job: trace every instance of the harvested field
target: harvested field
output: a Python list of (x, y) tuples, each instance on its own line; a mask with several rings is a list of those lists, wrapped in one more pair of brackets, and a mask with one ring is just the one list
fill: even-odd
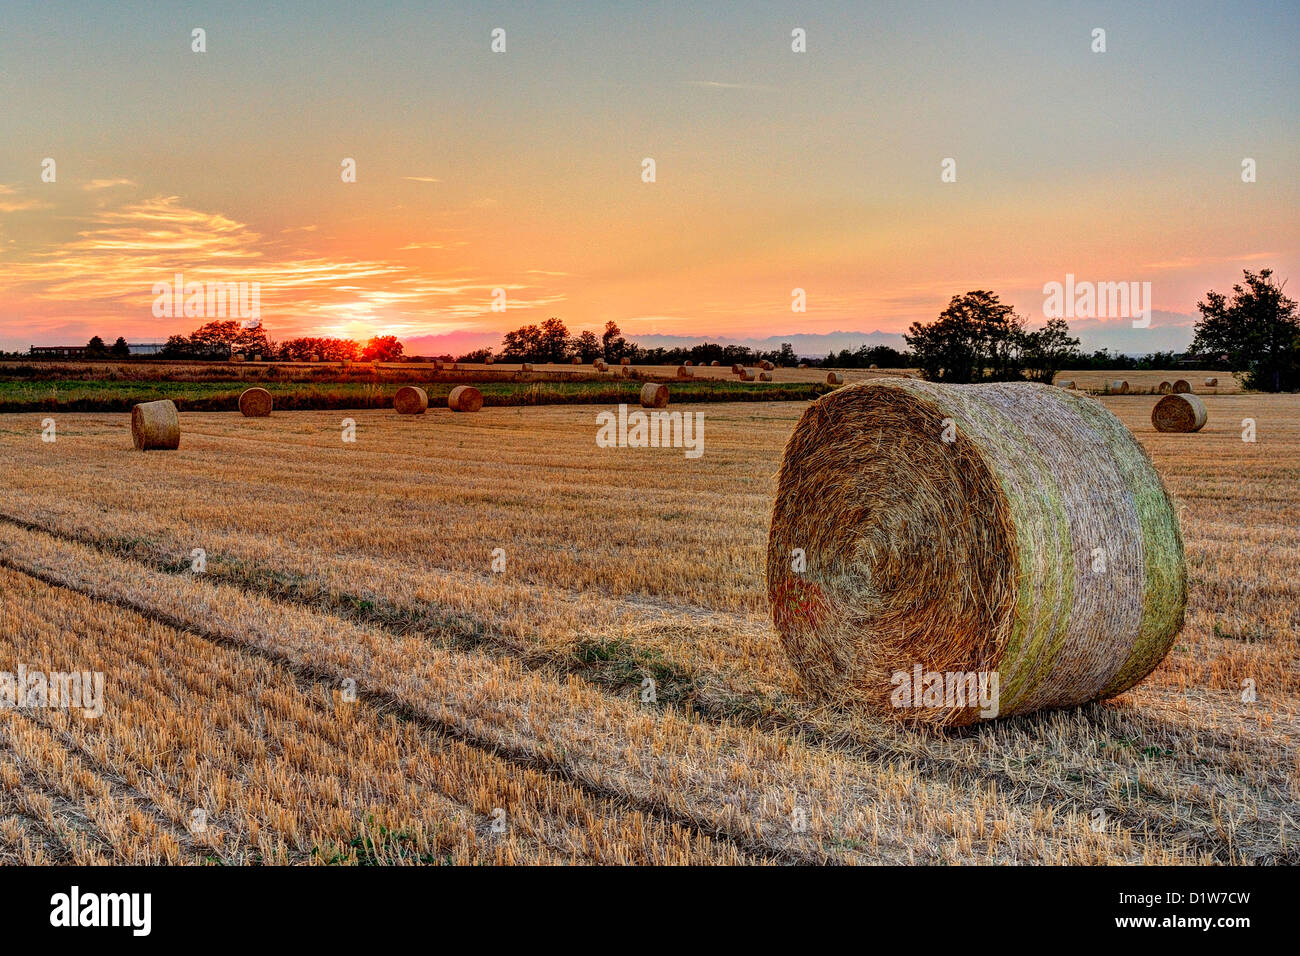
[[(184, 442), (168, 455), (135, 455), (126, 414), (58, 413), (58, 441), (41, 442), (42, 413), (0, 417), (0, 451), (9, 467), (0, 498), (0, 640), (28, 667), (101, 670), (107, 675), (103, 718), (52, 710), (0, 711), (0, 853), (13, 862), (115, 862), (1024, 862), (1069, 863), (1300, 862), (1300, 586), (1291, 570), (1300, 556), (1300, 397), (1208, 394), (1209, 422), (1193, 441), (1151, 427), (1152, 396), (1102, 397), (1150, 452), (1179, 509), (1191, 575), (1186, 626), (1166, 659), (1144, 682), (1110, 702), (1001, 720), (964, 733), (910, 728), (820, 706), (799, 684), (772, 626), (764, 590), (768, 521), (784, 444), (805, 403), (671, 405), (705, 415), (705, 456), (693, 461), (674, 448), (596, 448), (593, 407), (489, 408), (459, 416), (438, 405), (417, 421), (377, 409), (355, 411), (356, 443), (342, 442), (339, 412), (276, 412), (273, 431), (248, 429), (237, 413), (183, 412)], [(207, 833), (187, 828), (194, 807), (207, 811)], [(1257, 442), (1241, 441), (1246, 418), (1255, 420)], [(193, 549), (204, 549), (205, 573), (193, 573)], [(495, 548), (505, 550), (505, 572), (493, 572)], [(1098, 808), (1108, 821), (1099, 833), (1089, 823)], [(358, 699), (339, 699), (351, 680)], [(1244, 704), (1243, 681), (1259, 696)]]

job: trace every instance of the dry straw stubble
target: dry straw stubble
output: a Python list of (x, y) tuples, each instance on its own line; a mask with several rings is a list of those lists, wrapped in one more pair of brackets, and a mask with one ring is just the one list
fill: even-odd
[(454, 412), (478, 412), (483, 406), (483, 397), (480, 391), (472, 386), (462, 385), (452, 389), (448, 397), (448, 407)]
[(241, 395), (238, 404), (239, 410), (244, 417), (264, 417), (270, 415), (273, 405), (273, 399), (271, 394), (268, 390), (258, 387), (246, 389)]
[[(899, 673), (998, 674), (998, 716), (1071, 706), (1121, 693), (1142, 679), (1162, 660), (1182, 625), (1186, 598), (1186, 572), (1181, 535), (1169, 498), (1143, 447), (1106, 408), (1076, 393), (1029, 383), (951, 387), (904, 378), (852, 385), (822, 397), (806, 410), (786, 446), (769, 539), (766, 585), (777, 629), (793, 664), (809, 688), (838, 702), (924, 723), (960, 725), (982, 718), (972, 706), (897, 707), (891, 697)], [(800, 574), (791, 566), (794, 549), (803, 549), (807, 568)]]
[(1157, 431), (1183, 433), (1200, 431), (1207, 422), (1207, 411), (1203, 401), (1196, 395), (1188, 393), (1167, 395), (1158, 401), (1152, 411), (1151, 421)]
[(180, 427), (178, 410), (171, 400), (160, 400), (136, 405), (132, 408), (131, 424), (134, 447), (139, 450), (174, 450), (179, 447), (180, 437)]
[(392, 405), (398, 414), (407, 415), (417, 415), (424, 414), (428, 407), (428, 396), (425, 390), (417, 386), (404, 386), (396, 392)]

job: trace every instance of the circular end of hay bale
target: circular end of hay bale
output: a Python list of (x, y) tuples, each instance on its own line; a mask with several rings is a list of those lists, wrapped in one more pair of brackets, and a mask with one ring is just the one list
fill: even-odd
[(668, 386), (660, 383), (646, 383), (642, 388), (640, 394), (640, 406), (647, 408), (662, 408), (668, 405), (669, 399), (669, 393)]
[(264, 417), (270, 415), (273, 405), (272, 395), (268, 390), (258, 387), (246, 389), (241, 395), (238, 402), (239, 411), (246, 417)]
[(631, 360), (627, 357), (622, 357), (620, 360), (620, 365), (627, 366), (631, 364)]
[(718, 360), (714, 360), (710, 362), (710, 367), (720, 367), (720, 363)]
[(685, 360), (684, 365), (687, 367), (692, 367), (694, 363), (693, 362), (692, 360)]
[(534, 371), (532, 363), (521, 363), (521, 372), (530, 372)]
[(693, 377), (693, 369), (688, 365), (678, 366), (676, 373), (676, 377), (679, 379), (689, 379)]
[(826, 379), (826, 383), (830, 385), (841, 385), (844, 381), (843, 376), (835, 372), (828, 372)]
[(575, 365), (579, 365), (583, 364), (581, 357), (573, 356), (571, 364)]
[(874, 370), (878, 369), (878, 365), (876, 364), (870, 364), (868, 369)]
[(1207, 422), (1207, 411), (1202, 400), (1194, 394), (1171, 394), (1164, 397), (1154, 406), (1151, 418), (1153, 424), (1157, 431), (1186, 433), (1199, 431)]
[(478, 412), (483, 406), (483, 397), (480, 391), (474, 386), (462, 385), (452, 389), (448, 397), (448, 407), (454, 412)]
[(633, 375), (631, 368), (627, 366), (620, 366), (620, 374), (622, 378), (631, 378)]
[(1111, 393), (1118, 394), (1128, 394), (1129, 390), (1129, 383), (1125, 380), (1116, 380), (1111, 383), (1109, 390)]
[[(1187, 580), (1181, 538), (1173, 507), (1149, 458), (1128, 429), (1102, 405), (1070, 391), (1025, 383), (952, 387), (909, 379), (888, 379), (841, 388), (811, 403), (793, 431), (782, 463), (769, 537), (765, 580), (776, 629), (805, 686), (837, 702), (911, 721), (947, 725), (1079, 704), (1123, 692), (1151, 672), (1167, 652), (1183, 622)], [(996, 715), (943, 692), (972, 677), (998, 681)], [(1105, 548), (1107, 573), (1096, 572), (1097, 547)], [(928, 696), (937, 673), (941, 696)]]
[(774, 370), (775, 367), (773, 363), (767, 360), (764, 360), (759, 363), (759, 367), (761, 371), (769, 371)]
[(1192, 388), (1189, 382), (1185, 380), (1179, 379), (1174, 382), (1172, 388), (1174, 394), (1184, 394), (1192, 392)]
[(1214, 377), (1204, 379), (1204, 385), (1207, 387), (1217, 387), (1218, 383), (1218, 379)]
[(608, 366), (602, 359), (596, 359), (593, 364), (594, 369), (598, 371), (603, 372), (608, 370)]
[(1166, 381), (1161, 381), (1157, 387), (1157, 392), (1160, 394), (1170, 394), (1172, 391), (1172, 386), (1170, 382)]
[(171, 400), (161, 400), (135, 405), (132, 410), (131, 424), (134, 447), (139, 450), (174, 450), (179, 447), (180, 429), (178, 410)]
[(396, 412), (403, 415), (415, 415), (424, 414), (428, 407), (428, 396), (426, 391), (420, 387), (407, 385), (399, 388), (394, 397), (393, 406)]
[(773, 381), (773, 376), (771, 371), (762, 371), (759, 375), (759, 380), (767, 382)]
[(738, 363), (734, 363), (731, 370), (733, 374), (739, 375), (743, 375), (745, 370), (743, 366)]

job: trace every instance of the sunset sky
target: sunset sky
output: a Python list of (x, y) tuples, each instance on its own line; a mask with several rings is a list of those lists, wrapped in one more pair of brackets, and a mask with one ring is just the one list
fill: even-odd
[[(152, 316), (152, 285), (179, 272), (192, 281), (260, 281), (263, 323), (270, 336), (396, 334), (418, 347), (496, 344), (501, 330), (559, 315), (574, 332), (616, 320), (627, 334), (741, 338), (843, 330), (897, 332), (940, 311), (954, 293), (991, 287), (1037, 325), (1050, 280), (1151, 281), (1158, 325), (1187, 323), (1207, 288), (1228, 289), (1245, 268), (1268, 267), (1300, 284), (1300, 3), (1073, 4), (867, 3), (527, 3), (95, 4), (5, 1), (0, 26), (0, 348), (83, 343), (93, 334), (156, 342), (199, 323)], [(1090, 329), (1090, 343), (1135, 347), (1130, 321)], [(489, 51), (492, 28), (506, 29), (507, 53)], [(791, 313), (792, 288), (807, 290), (808, 312)], [(792, 28), (806, 29), (808, 53), (791, 52)], [(207, 53), (191, 53), (192, 28), (206, 29)], [(943, 158), (956, 159), (957, 182), (939, 181)], [(658, 182), (642, 183), (642, 158), (655, 158)], [(356, 159), (357, 183), (340, 181), (343, 158)], [(496, 287), (508, 291), (507, 313), (490, 311)], [(1094, 27), (1105, 28), (1107, 53), (1091, 52)], [(1241, 182), (1245, 157), (1257, 161), (1257, 183)], [(44, 158), (56, 160), (56, 182), (41, 182)]]

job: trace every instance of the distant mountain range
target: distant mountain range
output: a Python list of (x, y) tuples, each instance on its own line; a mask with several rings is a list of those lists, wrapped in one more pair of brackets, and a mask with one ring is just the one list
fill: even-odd
[[(822, 333), (792, 333), (759, 337), (695, 336), (625, 333), (625, 337), (645, 348), (688, 347), (706, 342), (724, 345), (740, 345), (763, 351), (774, 351), (788, 341), (800, 357), (824, 358), (829, 352), (884, 345), (904, 351), (905, 345), (902, 334), (878, 331), (837, 331)], [(1194, 315), (1155, 311), (1149, 328), (1134, 329), (1128, 321), (1075, 320), (1071, 325), (1072, 334), (1080, 339), (1082, 351), (1105, 349), (1137, 356), (1164, 351), (1184, 352), (1193, 339)], [(446, 334), (405, 337), (403, 342), (407, 352), (414, 355), (462, 354), (481, 348), (500, 349), (502, 333), (482, 332), (455, 332)]]

